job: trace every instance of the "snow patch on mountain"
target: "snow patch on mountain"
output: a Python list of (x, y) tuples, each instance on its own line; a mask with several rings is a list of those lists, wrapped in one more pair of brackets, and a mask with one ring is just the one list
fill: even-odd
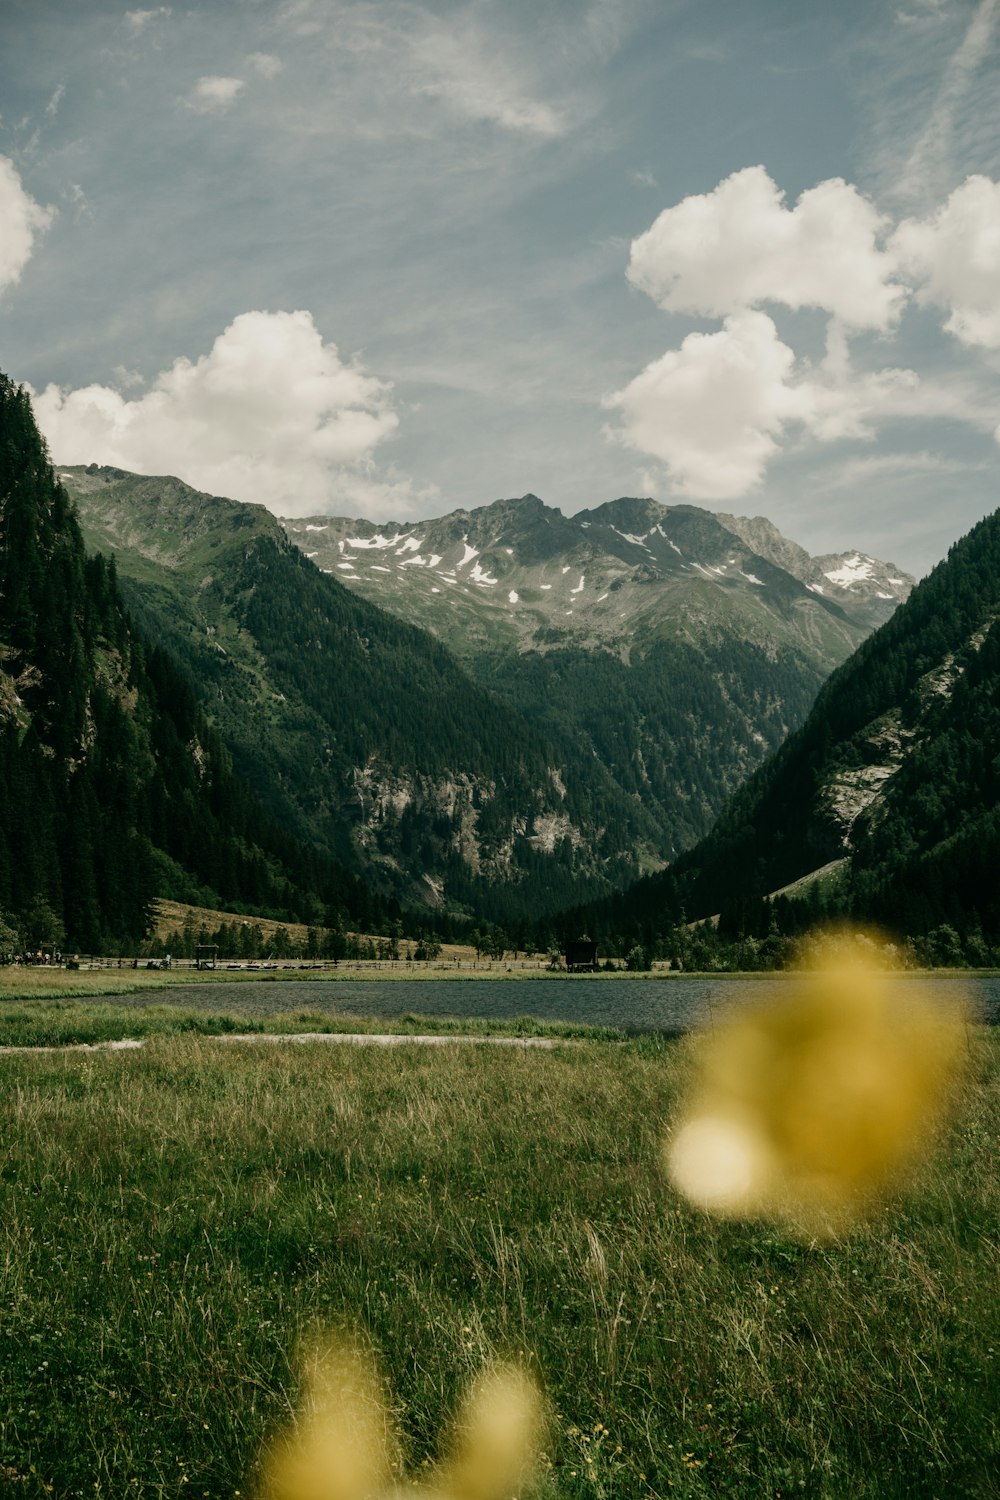
[(383, 550), (396, 544), (399, 539), (398, 535), (391, 537), (387, 537), (378, 532), (373, 538), (345, 538), (347, 546), (356, 550), (365, 550), (370, 549)]
[(613, 526), (610, 528), (625, 540), (634, 545), (641, 547), (645, 550), (650, 551), (649, 547), (644, 536), (638, 536), (634, 534), (625, 532)]
[(825, 572), (824, 576), (831, 582), (841, 587), (848, 588), (860, 582), (872, 578), (873, 560), (856, 552), (845, 559), (840, 568)]

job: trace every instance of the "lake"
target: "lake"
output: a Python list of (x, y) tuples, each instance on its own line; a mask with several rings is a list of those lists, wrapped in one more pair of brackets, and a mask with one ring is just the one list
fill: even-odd
[[(408, 1013), (426, 1016), (511, 1020), (523, 1016), (636, 1031), (685, 1030), (707, 1023), (732, 1004), (755, 1000), (797, 981), (791, 976), (760, 978), (668, 976), (622, 980), (581, 977), (488, 980), (436, 979), (269, 981), (178, 986), (155, 996), (148, 991), (120, 998), (126, 1004), (174, 1003), (214, 1011), (235, 1009), (261, 1016), (300, 1011), (389, 1019)], [(945, 1002), (967, 995), (976, 1019), (1000, 1024), (1000, 977), (945, 974), (930, 976), (900, 976), (893, 981), (905, 992), (930, 996)]]

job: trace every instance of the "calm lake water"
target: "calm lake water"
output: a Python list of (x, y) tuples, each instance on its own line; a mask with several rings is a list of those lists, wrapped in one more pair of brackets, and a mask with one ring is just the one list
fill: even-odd
[[(523, 1016), (640, 1031), (689, 1029), (707, 1022), (733, 1004), (751, 1001), (795, 982), (794, 978), (748, 979), (724, 977), (708, 979), (673, 977), (621, 980), (582, 978), (463, 980), (267, 981), (171, 988), (170, 994), (122, 996), (122, 1003), (175, 1003), (214, 1011), (235, 1009), (260, 1015), (302, 1011), (392, 1019), (404, 1014), (510, 1020)], [(968, 996), (976, 1019), (1000, 1024), (1000, 977), (946, 976), (902, 977), (895, 981), (905, 993), (928, 994), (946, 1001)]]

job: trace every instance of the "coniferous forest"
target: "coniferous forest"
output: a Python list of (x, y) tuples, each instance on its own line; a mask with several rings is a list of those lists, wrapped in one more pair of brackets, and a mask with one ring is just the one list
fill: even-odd
[[(1000, 895), (996, 881), (1000, 847), (1000, 514), (996, 511), (959, 541), (897, 611), (824, 685), (806, 722), (737, 793), (708, 836), (667, 870), (636, 883), (622, 896), (579, 909), (563, 918), (565, 928), (584, 925), (607, 941), (628, 939), (675, 950), (688, 924), (716, 916), (722, 944), (796, 935), (820, 919), (845, 918), (873, 922), (916, 943), (919, 956), (932, 963), (994, 963), (1000, 953)], [(795, 887), (817, 869), (825, 878)], [(773, 941), (767, 956), (773, 960), (781, 946)]]
[(146, 935), (151, 900), (165, 895), (312, 921), (337, 913), (367, 927), (386, 921), (386, 907), (360, 881), (328, 857), (304, 847), (273, 822), (233, 773), (230, 754), (197, 706), (192, 686), (166, 652), (144, 640), (131, 621), (121, 598), (113, 560), (86, 555), (72, 504), (54, 474), (26, 392), (0, 376), (0, 909), (3, 925), (0, 948), (55, 946), (91, 951), (127, 949)]

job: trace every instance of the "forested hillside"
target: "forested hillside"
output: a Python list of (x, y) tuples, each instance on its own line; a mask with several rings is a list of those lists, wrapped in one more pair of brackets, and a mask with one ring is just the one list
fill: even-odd
[(558, 726), (530, 725), (516, 707), (472, 679), (440, 641), (349, 592), (306, 559), (266, 510), (198, 493), (174, 478), (144, 478), (96, 466), (60, 471), (78, 502), (88, 544), (115, 553), (125, 596), (138, 621), (181, 660), (197, 689), (201, 706), (232, 752), (236, 768), (256, 794), (298, 837), (346, 862), (390, 897), (467, 911), (492, 920), (512, 920), (618, 886), (663, 859), (661, 829), (641, 801), (623, 791), (601, 763), (560, 741)]
[(667, 872), (637, 883), (622, 900), (590, 911), (591, 924), (614, 930), (623, 923), (650, 938), (677, 922), (721, 913), (723, 929), (739, 935), (741, 919), (760, 924), (760, 899), (829, 866), (820, 896), (806, 881), (764, 915), (764, 924), (799, 926), (804, 907), (873, 920), (907, 934), (946, 933), (939, 940), (975, 954), (1000, 942), (1000, 891), (996, 876), (1000, 854), (1000, 518), (1000, 511), (983, 520), (914, 591), (889, 622), (868, 639), (824, 686), (806, 722), (735, 797), (711, 833)]
[(173, 896), (314, 920), (329, 909), (368, 923), (383, 919), (386, 911), (358, 880), (329, 859), (300, 845), (269, 818), (233, 773), (229, 753), (198, 707), (190, 684), (162, 646), (151, 646), (133, 627), (122, 601), (113, 561), (86, 555), (73, 504), (49, 464), (27, 393), (0, 375), (0, 920), (0, 948), (56, 944), (92, 951), (133, 944), (143, 936), (154, 896)]

